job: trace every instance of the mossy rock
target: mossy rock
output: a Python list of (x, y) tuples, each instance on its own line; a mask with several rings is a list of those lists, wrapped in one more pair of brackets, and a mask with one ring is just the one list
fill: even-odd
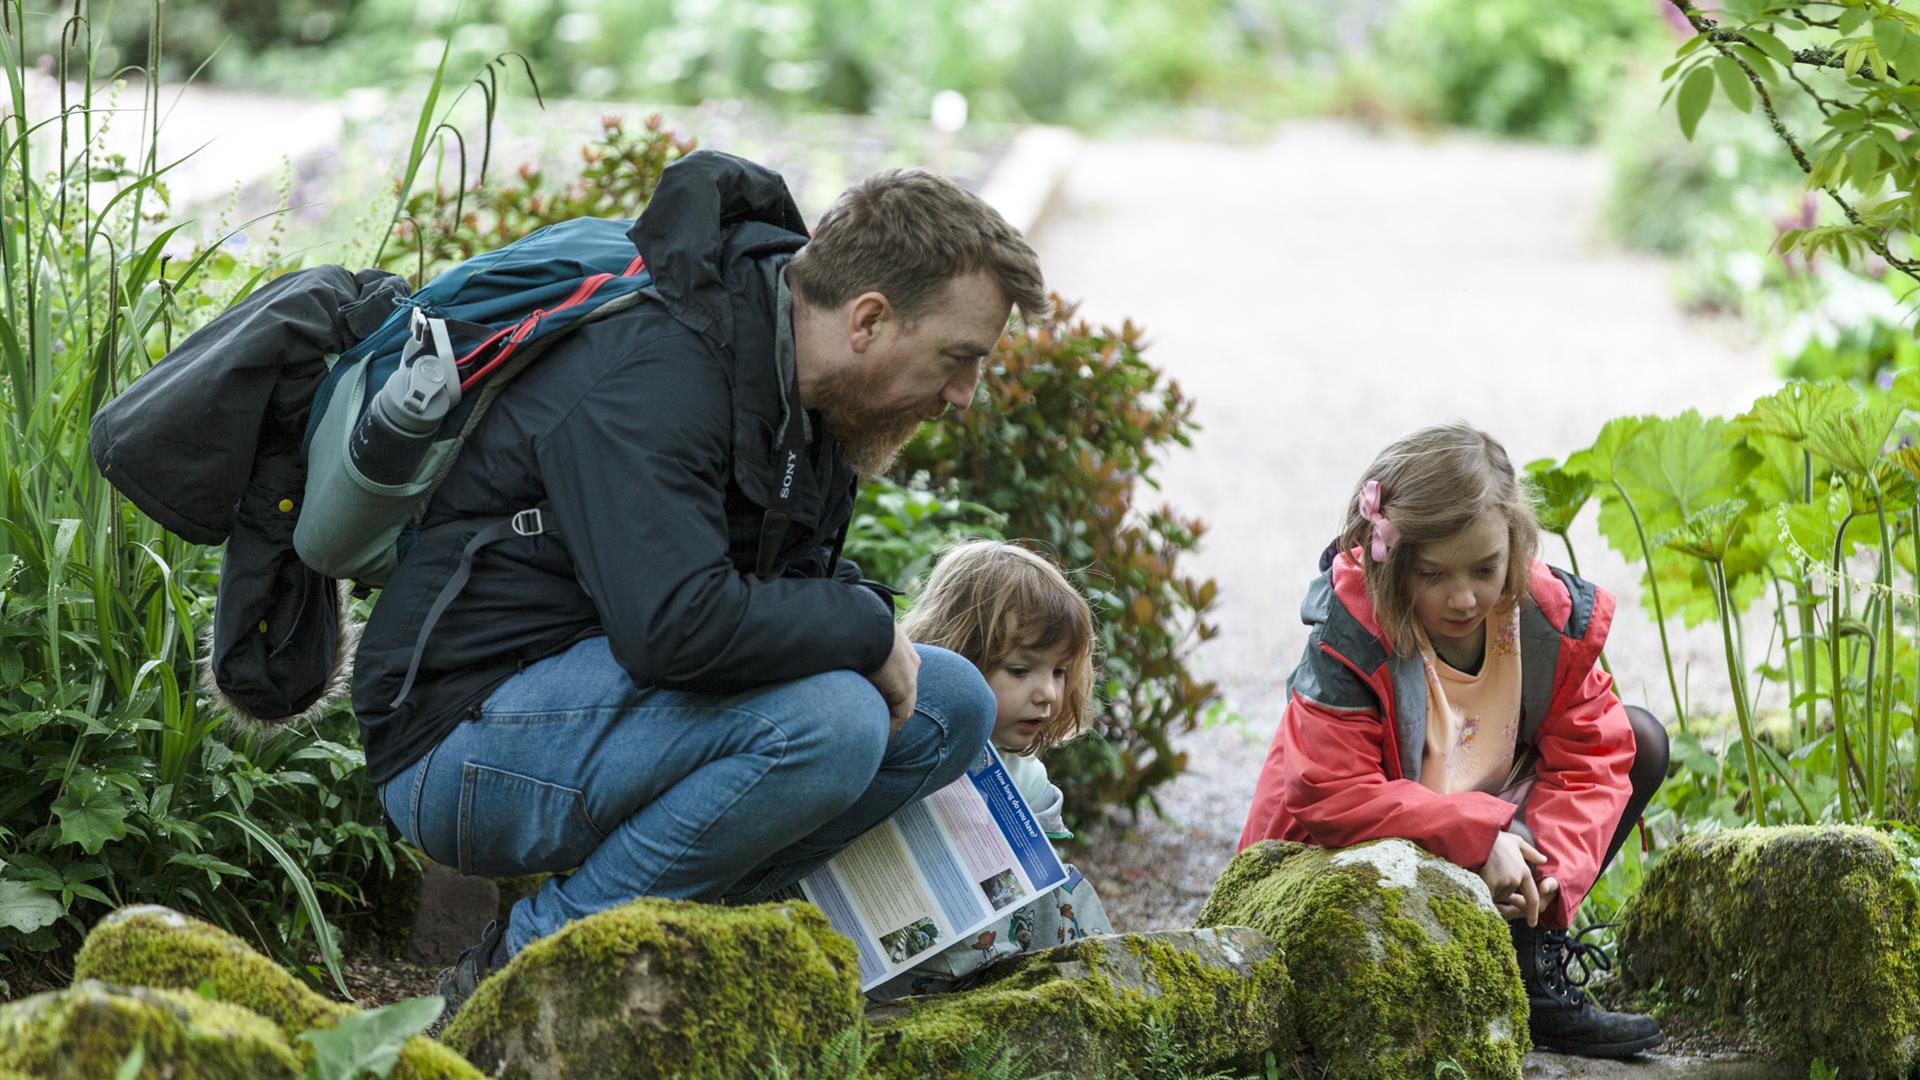
[[(1216, 929), (1092, 937), (1036, 953), (1014, 957), (989, 969), (982, 983), (958, 992), (900, 999), (868, 1010), (874, 1052), (865, 1075), (880, 1080), (963, 1075), (981, 1051), (1009, 1054), (1028, 1074), (1052, 1071), (1075, 1080), (1127, 1075), (1157, 1052), (1177, 1052), (1193, 1065), (1255, 1064), (1268, 1049), (1278, 1048), (1281, 1060), (1291, 1060), (1295, 1044), (1290, 1009), (1292, 987), (1285, 961), (1264, 934), (1241, 925)], [(1154, 1046), (1153, 1029), (1158, 1028), (1165, 1043)]]
[(1294, 1014), (1298, 1034), (1319, 1067), (1344, 1080), (1392, 1080), (1433, 1076), (1449, 1062), (1473, 1078), (1518, 1078), (1528, 1048), (1527, 1005), (1508, 926), (1497, 913), (1480, 878), (1403, 840), (1382, 840), (1338, 851), (1283, 841), (1266, 841), (1245, 849), (1230, 862), (1197, 920), (1200, 926), (1250, 925), (1266, 933), (1285, 957), (1295, 985)]
[[(331, 1027), (341, 1017), (358, 1010), (327, 999), (237, 937), (210, 924), (161, 906), (143, 905), (119, 909), (98, 921), (75, 958), (75, 979), (93, 979), (125, 985), (192, 991), (205, 982), (219, 1001), (245, 1008), (273, 1023), (303, 1056), (311, 1052), (296, 1036), (308, 1030)], [(447, 1047), (417, 1036), (406, 1044), (389, 1080), (440, 1080), (481, 1076)]]
[(1688, 1020), (1748, 1036), (1768, 1054), (1803, 1066), (1817, 1058), (1848, 1076), (1906, 1076), (1920, 1056), (1920, 844), (1907, 834), (1859, 827), (1794, 826), (1735, 830), (1687, 838), (1666, 851), (1623, 909), (1617, 935), (1622, 984), (1650, 1006), (1668, 1008)]
[(800, 1062), (862, 1023), (857, 957), (852, 943), (832, 930), (816, 907), (795, 901), (735, 908), (646, 898), (590, 915), (528, 946), (479, 986), (442, 1037), (489, 1075), (514, 1080), (538, 1078), (665, 1078), (736, 1080), (779, 1062)]
[(114, 985), (88, 980), (66, 989), (39, 994), (0, 1008), (0, 1073), (11, 1069), (42, 1080), (97, 1080), (112, 1077), (137, 1043), (145, 1050), (143, 1077), (192, 1077), (198, 1080), (291, 1080), (302, 1075), (304, 1064), (279, 1028), (241, 1007), (208, 1000), (190, 992)]

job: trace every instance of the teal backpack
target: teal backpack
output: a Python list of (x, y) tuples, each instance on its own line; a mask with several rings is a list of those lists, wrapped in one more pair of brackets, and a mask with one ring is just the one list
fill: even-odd
[[(307, 472), (303, 507), (292, 538), (300, 561), (326, 576), (376, 587), (385, 583), (395, 566), (403, 539), (494, 399), (510, 380), (569, 330), (635, 304), (653, 283), (628, 234), (632, 221), (584, 218), (550, 225), (505, 247), (479, 255), (449, 270), (404, 300), (373, 333), (339, 357), (316, 391), (305, 437)], [(519, 518), (518, 532), (537, 531), (538, 515)]]

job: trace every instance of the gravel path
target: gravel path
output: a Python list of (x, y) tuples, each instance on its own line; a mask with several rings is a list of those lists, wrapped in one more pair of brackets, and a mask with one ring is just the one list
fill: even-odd
[[(1198, 651), (1196, 667), (1219, 682), (1242, 723), (1191, 733), (1177, 744), (1191, 756), (1188, 772), (1160, 790), (1166, 818), (1096, 827), (1073, 856), (1098, 884), (1115, 925), (1128, 931), (1189, 925), (1232, 851), (1305, 634), (1296, 606), (1358, 471), (1387, 441), (1423, 424), (1460, 416), (1498, 434), (1518, 464), (1583, 448), (1609, 417), (1642, 412), (1737, 412), (1776, 381), (1766, 354), (1724, 326), (1691, 319), (1671, 302), (1666, 264), (1608, 246), (1595, 220), (1608, 174), (1598, 154), (1454, 137), (1421, 141), (1316, 121), (1287, 126), (1265, 143), (1125, 142), (1088, 144), (1033, 237), (1053, 285), (1097, 322), (1130, 317), (1147, 328), (1150, 357), (1196, 398), (1204, 432), (1162, 470), (1165, 499), (1213, 526), (1192, 568), (1220, 582), (1219, 637)], [(1625, 595), (1609, 653), (1627, 699), (1672, 712), (1652, 622)], [(1700, 630), (1678, 638), (1676, 662), (1691, 665), (1694, 713), (1729, 710), (1717, 638)], [(1598, 539), (1589, 508), (1575, 539), (1584, 572), (1619, 594), (1633, 592), (1636, 575)], [(1536, 1054), (1532, 1076), (1670, 1075), (1676, 1059), (1624, 1073)], [(1564, 551), (1549, 537), (1546, 557), (1563, 563)]]
[[(1124, 142), (1087, 144), (1034, 237), (1052, 284), (1097, 322), (1130, 317), (1147, 328), (1149, 356), (1197, 399), (1202, 434), (1162, 470), (1165, 499), (1213, 526), (1193, 568), (1219, 581), (1219, 637), (1199, 650), (1195, 666), (1219, 682), (1242, 724), (1187, 735), (1190, 771), (1161, 791), (1169, 820), (1100, 830), (1083, 859), (1119, 925), (1135, 930), (1188, 924), (1232, 850), (1305, 633), (1296, 607), (1358, 471), (1390, 439), (1423, 424), (1460, 416), (1498, 434), (1518, 464), (1587, 446), (1605, 418), (1637, 412), (1737, 411), (1775, 381), (1765, 353), (1733, 340), (1731, 328), (1690, 319), (1670, 301), (1665, 263), (1609, 247), (1594, 220), (1607, 178), (1604, 160), (1592, 153), (1454, 137), (1421, 141), (1317, 121), (1284, 127), (1266, 143)], [(1626, 597), (1609, 652), (1626, 697), (1670, 713), (1654, 629)], [(1692, 664), (1695, 711), (1728, 708), (1716, 636), (1700, 632), (1680, 636), (1677, 661)], [(1633, 590), (1634, 574), (1598, 539), (1589, 509), (1575, 540), (1584, 572), (1618, 593)], [(1565, 561), (1557, 539), (1544, 554)]]

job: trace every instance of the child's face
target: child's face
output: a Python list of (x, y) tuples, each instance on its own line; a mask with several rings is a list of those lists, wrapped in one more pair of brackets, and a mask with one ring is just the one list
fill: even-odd
[(1441, 652), (1477, 657), (1482, 628), (1489, 613), (1499, 604), (1507, 577), (1509, 538), (1507, 522), (1500, 514), (1488, 510), (1475, 518), (1466, 529), (1445, 540), (1425, 545), (1413, 552), (1412, 589), (1415, 616), (1431, 640)]
[(1054, 646), (1018, 648), (989, 669), (985, 676), (997, 700), (997, 715), (992, 737), (995, 746), (1004, 751), (1023, 752), (1031, 746), (1046, 722), (1057, 714), (1064, 701), (1070, 651), (1066, 643)]

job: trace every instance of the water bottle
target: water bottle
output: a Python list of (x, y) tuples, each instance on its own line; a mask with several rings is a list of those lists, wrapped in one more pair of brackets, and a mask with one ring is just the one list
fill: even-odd
[[(445, 417), (459, 401), (460, 390), (450, 350), (420, 349), (409, 364), (406, 357), (369, 401), (349, 440), (348, 453), (359, 474), (377, 485), (402, 485), (412, 480)], [(425, 319), (416, 311), (415, 341), (424, 344)], [(444, 344), (445, 332), (435, 325), (436, 336)]]

